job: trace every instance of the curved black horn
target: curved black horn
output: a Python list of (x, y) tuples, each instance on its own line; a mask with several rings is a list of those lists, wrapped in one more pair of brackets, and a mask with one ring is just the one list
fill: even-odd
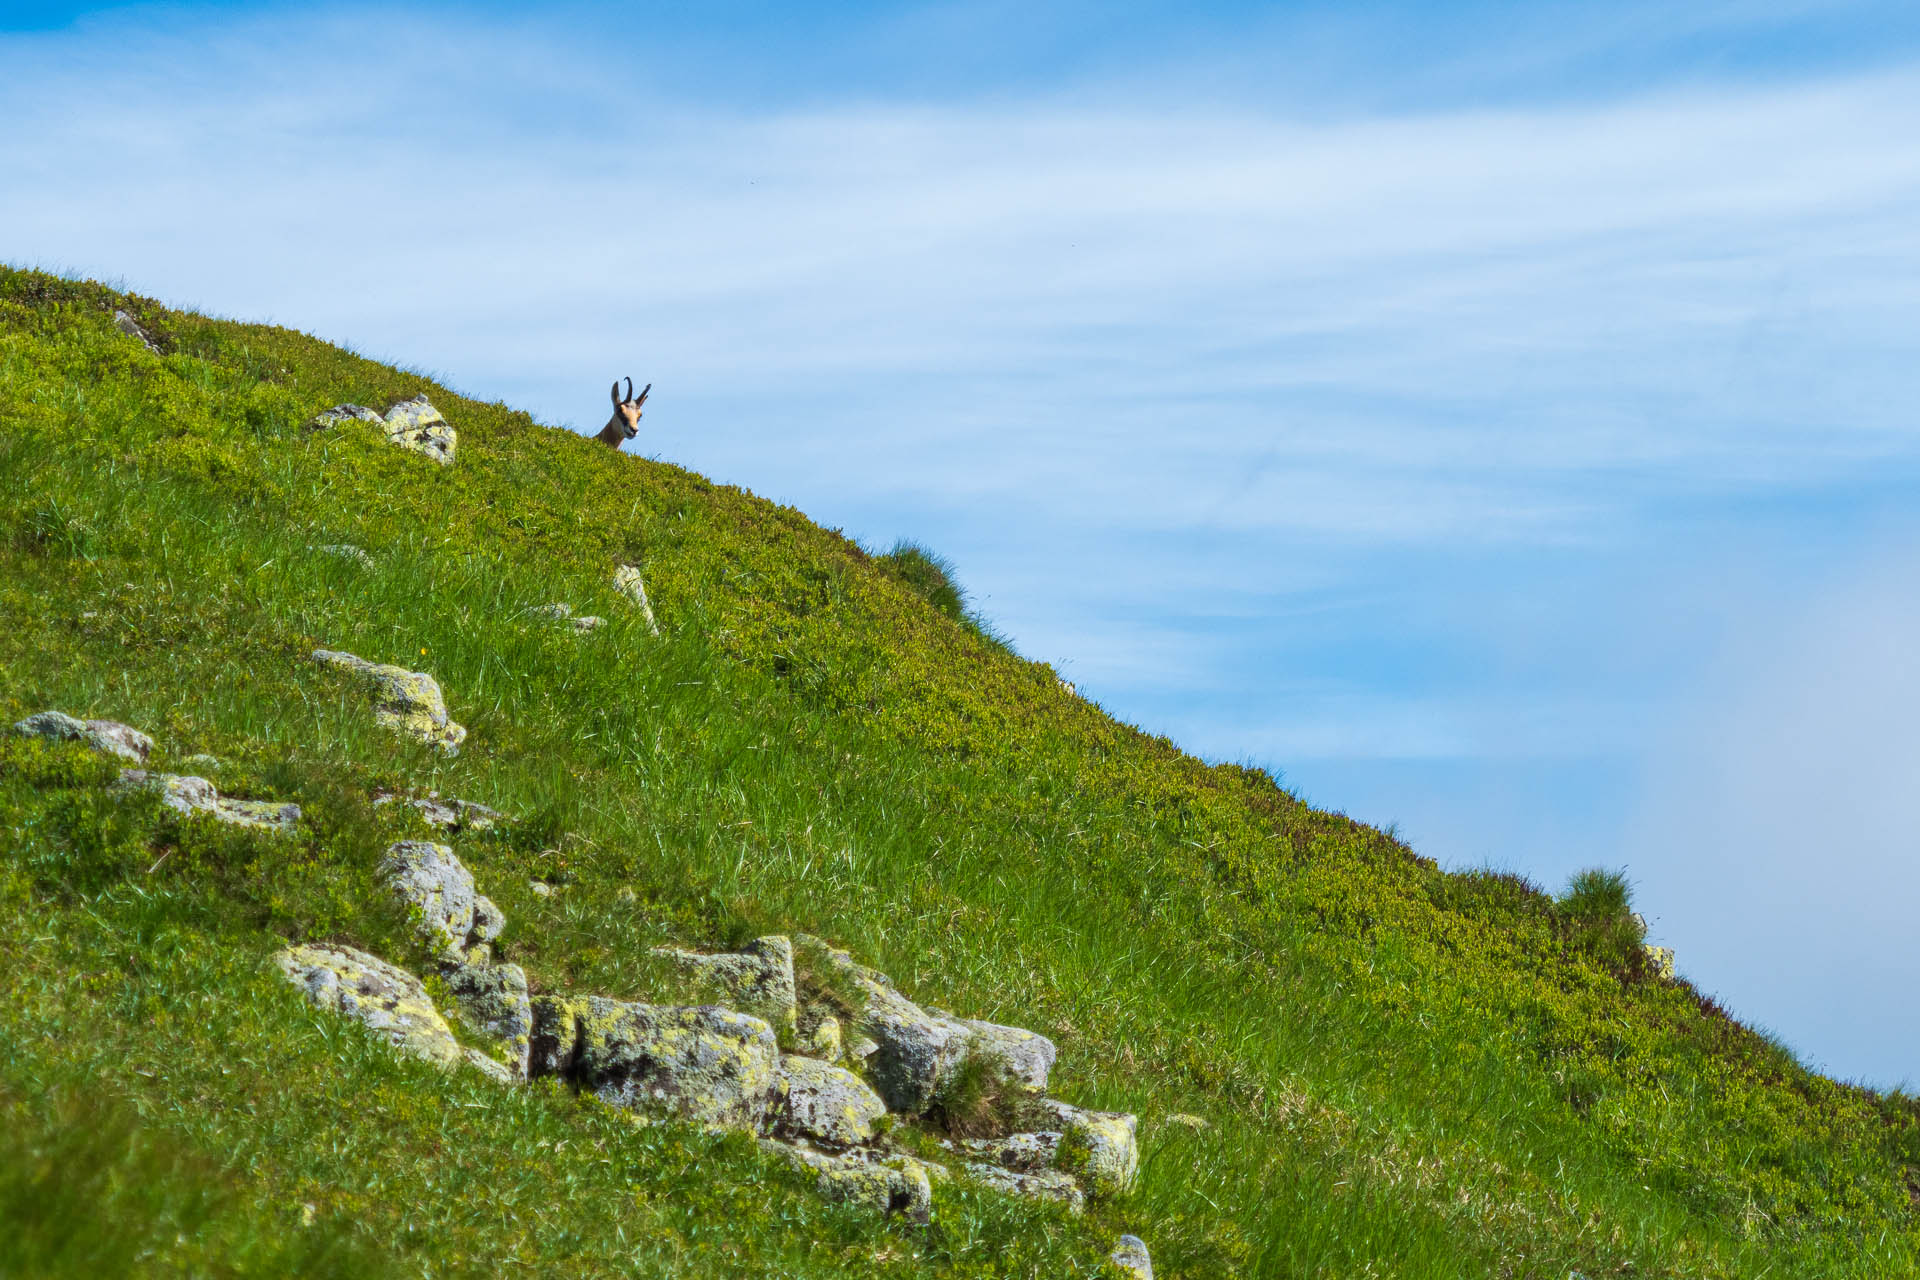
[(630, 376), (625, 378), (627, 386), (627, 393), (624, 399), (630, 402), (632, 399), (632, 381)]
[(620, 402), (619, 389), (619, 380), (617, 377), (612, 384), (611, 394), (613, 403), (617, 406)]
[(644, 404), (651, 387), (651, 383), (648, 383), (642, 390), (636, 404)]

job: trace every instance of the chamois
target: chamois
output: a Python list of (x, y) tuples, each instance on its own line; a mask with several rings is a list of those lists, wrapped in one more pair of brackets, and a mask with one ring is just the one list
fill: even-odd
[(637, 436), (637, 423), (642, 414), (642, 407), (652, 386), (649, 382), (636, 399), (633, 395), (631, 378), (627, 377), (627, 394), (624, 399), (620, 392), (620, 382), (617, 378), (612, 385), (611, 395), (614, 411), (608, 422), (594, 438), (617, 450), (627, 441)]

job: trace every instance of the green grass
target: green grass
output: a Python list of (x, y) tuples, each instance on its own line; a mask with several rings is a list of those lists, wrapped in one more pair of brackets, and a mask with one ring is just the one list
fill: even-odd
[[(1575, 907), (1502, 873), (1446, 874), (1387, 834), (1304, 805), (1260, 771), (1202, 762), (1108, 717), (858, 546), (754, 495), (604, 447), (286, 330), (215, 320), (39, 273), (0, 271), (0, 718), (51, 708), (126, 721), (155, 735), (157, 767), (211, 751), (223, 793), (301, 802), (308, 816), (297, 839), (236, 835), (103, 790), (115, 770), (70, 748), (0, 745), (0, 1103), (9, 1119), (0, 1210), (0, 1274), (819, 1275), (1091, 1276), (1122, 1229), (1146, 1238), (1161, 1276), (1903, 1276), (1920, 1272), (1915, 1104), (1821, 1078), (1689, 988), (1616, 964), (1581, 937)], [(433, 789), (496, 806), (516, 821), (455, 846), (511, 922), (499, 946), (542, 989), (647, 996), (653, 944), (723, 946), (769, 931), (820, 933), (891, 976), (915, 999), (1055, 1037), (1057, 1096), (1140, 1114), (1144, 1161), (1137, 1191), (1080, 1219), (957, 1185), (941, 1189), (928, 1229), (831, 1206), (744, 1139), (649, 1127), (549, 1087), (513, 1091), (397, 1059), (357, 1029), (309, 1009), (264, 963), (284, 939), (333, 938), (412, 964), (411, 937), (373, 885), (374, 862), (416, 819), (369, 802), (376, 787)], [(433, 672), (470, 736), (456, 759), (406, 745), (374, 727), (359, 689), (308, 660), (318, 646)], [(460, 433), (458, 465), (444, 470), (351, 427), (308, 435), (306, 419), (340, 401), (379, 406), (424, 389)], [(613, 565), (643, 563), (663, 633), (653, 637), (608, 585)], [(526, 614), (555, 599), (610, 621), (584, 637)], [(160, 357), (111, 327), (118, 305), (157, 334)], [(334, 542), (366, 547), (372, 569), (311, 549)]]

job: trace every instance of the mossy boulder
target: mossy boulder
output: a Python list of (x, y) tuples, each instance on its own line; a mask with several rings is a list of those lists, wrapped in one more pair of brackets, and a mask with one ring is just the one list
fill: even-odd
[(154, 746), (150, 737), (130, 726), (111, 720), (82, 720), (56, 710), (45, 710), (13, 724), (13, 731), (21, 735), (54, 740), (68, 740), (82, 742), (93, 750), (139, 763), (145, 762)]
[(406, 797), (388, 793), (376, 794), (373, 800), (374, 807), (380, 807), (394, 803), (401, 803), (415, 810), (428, 825), (453, 833), (488, 831), (506, 820), (505, 815), (487, 806), (457, 798), (443, 798), (435, 791), (423, 796)]
[(763, 1139), (761, 1147), (799, 1169), (816, 1174), (816, 1192), (826, 1199), (863, 1206), (881, 1214), (899, 1214), (914, 1222), (929, 1222), (932, 1210), (931, 1175), (936, 1169), (906, 1155), (884, 1155), (862, 1151), (831, 1155), (777, 1141)]
[(671, 947), (655, 948), (653, 954), (669, 963), (684, 980), (684, 988), (674, 994), (687, 996), (687, 1003), (716, 1003), (766, 1020), (783, 1040), (792, 1043), (798, 1023), (792, 942), (787, 937), (775, 935), (756, 939), (736, 953), (703, 954)]
[(890, 1110), (917, 1117), (936, 1101), (942, 1084), (958, 1070), (972, 1044), (973, 1032), (958, 1020), (925, 1010), (901, 994), (883, 973), (853, 961), (850, 954), (813, 937), (802, 934), (794, 940), (804, 950), (809, 967), (826, 973), (834, 983), (853, 992), (859, 1002), (858, 1029), (877, 1045), (868, 1062), (873, 1083)]
[(543, 998), (532, 1001), (531, 1075), (559, 1075), (611, 1104), (642, 1112), (661, 1113), (720, 1126), (757, 1130), (766, 1117), (774, 1091), (780, 1052), (772, 1027), (760, 1018), (713, 1006), (662, 1006), (622, 1002), (596, 996), (573, 1000)]
[(1153, 1269), (1150, 1255), (1146, 1245), (1139, 1237), (1126, 1233), (1120, 1237), (1114, 1249), (1109, 1256), (1110, 1261), (1130, 1280), (1153, 1280)]
[(418, 977), (351, 946), (304, 944), (286, 948), (275, 954), (274, 963), (312, 1004), (358, 1021), (386, 1039), (399, 1051), (451, 1068), (466, 1057)]
[(457, 444), (457, 434), (423, 393), (394, 404), (385, 413), (383, 423), (389, 443), (423, 455), (444, 466), (454, 463)]
[(1138, 1168), (1137, 1119), (1131, 1114), (1088, 1111), (1049, 1098), (1041, 1105), (1045, 1113), (1051, 1116), (1061, 1133), (1054, 1167), (1075, 1177), (1095, 1196), (1116, 1196), (1130, 1189)]
[(390, 846), (376, 869), (391, 892), (408, 909), (428, 950), (441, 960), (457, 964), (484, 964), (489, 957), (489, 945), (505, 926), (505, 918), (491, 901), (477, 893), (473, 877), (447, 845), (424, 841), (400, 841)]
[(1007, 1078), (1017, 1082), (1036, 1094), (1045, 1092), (1051, 1069), (1057, 1057), (1057, 1048), (1050, 1039), (1029, 1030), (977, 1020), (961, 1020), (971, 1035), (971, 1051), (974, 1055), (989, 1058), (1002, 1064)]
[(450, 718), (439, 684), (429, 673), (408, 671), (396, 665), (374, 663), (346, 652), (318, 649), (312, 655), (316, 662), (354, 674), (375, 693), (375, 719), (378, 724), (454, 755), (466, 736), (466, 729)]
[(970, 1163), (965, 1166), (966, 1173), (977, 1182), (1006, 1194), (1057, 1202), (1066, 1206), (1071, 1213), (1083, 1213), (1086, 1195), (1074, 1177), (1056, 1170), (1044, 1170), (1033, 1172), (1019, 1172), (997, 1165), (981, 1163)]
[(886, 1113), (885, 1103), (866, 1083), (849, 1071), (815, 1059), (789, 1054), (780, 1059), (769, 1116), (770, 1127), (783, 1136), (807, 1138), (842, 1148), (871, 1140), (876, 1135), (875, 1125)]

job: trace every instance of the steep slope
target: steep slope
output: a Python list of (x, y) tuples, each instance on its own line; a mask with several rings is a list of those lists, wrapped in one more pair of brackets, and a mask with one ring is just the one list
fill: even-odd
[[(1095, 1274), (1120, 1230), (1146, 1238), (1159, 1276), (1894, 1276), (1920, 1273), (1914, 1105), (1816, 1077), (1686, 987), (1590, 944), (1553, 900), (1510, 876), (1445, 874), (1384, 833), (1303, 805), (1259, 771), (1207, 765), (1121, 723), (922, 599), (843, 537), (745, 492), (604, 447), (286, 330), (214, 320), (38, 272), (0, 271), (0, 721), (52, 707), (146, 728), (162, 765), (211, 752), (222, 791), (299, 802), (308, 816), (297, 840), (219, 829), (104, 789), (117, 770), (82, 750), (0, 738), (0, 956), (4, 956), (0, 1272), (202, 1274), (634, 1274)], [(958, 1182), (940, 1189), (926, 1228), (829, 1204), (750, 1141), (667, 1124), (640, 1129), (553, 1086), (513, 1092), (410, 1062), (301, 1003), (263, 962), (285, 940), (327, 939), (397, 955), (407, 928), (374, 888), (374, 864), (408, 819), (370, 803), (378, 790), (436, 790), (490, 804), (516, 821), (461, 850), (511, 921), (499, 945), (542, 988), (644, 996), (651, 945), (726, 946), (763, 933), (809, 931), (851, 948), (920, 999), (1052, 1035), (1062, 1095), (1142, 1117), (1139, 1185), (1081, 1218)], [(454, 758), (383, 733), (349, 685), (310, 660), (321, 647), (432, 672), (469, 737)], [(305, 431), (315, 412), (345, 402), (381, 406), (424, 391), (460, 432), (453, 466), (389, 446), (376, 430)], [(618, 564), (644, 565), (659, 635), (608, 582)], [(608, 622), (583, 635), (529, 612), (557, 600)], [(122, 307), (159, 350), (114, 323)]]

